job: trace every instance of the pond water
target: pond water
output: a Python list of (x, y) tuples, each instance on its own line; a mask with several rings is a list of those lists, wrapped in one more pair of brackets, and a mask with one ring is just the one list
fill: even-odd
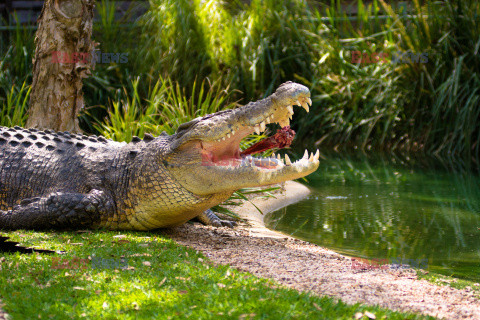
[(266, 216), (265, 220), (268, 227), (320, 245), (341, 253), (370, 260), (359, 263), (363, 266), (390, 263), (405, 264), (448, 275), (480, 281), (480, 178), (478, 174), (460, 167), (452, 167), (437, 160), (414, 161), (391, 157), (340, 156), (336, 155), (321, 161), (317, 172), (307, 177), (312, 193), (307, 199)]

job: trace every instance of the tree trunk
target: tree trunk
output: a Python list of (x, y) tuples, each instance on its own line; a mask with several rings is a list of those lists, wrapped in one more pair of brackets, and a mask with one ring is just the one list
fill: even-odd
[(94, 0), (46, 0), (38, 20), (39, 24), (35, 39), (36, 50), (33, 65), (33, 79), (29, 110), (29, 116), (26, 127), (48, 128), (58, 131), (80, 132), (77, 116), (84, 105), (82, 90), (82, 79), (89, 76), (91, 65), (91, 54), (94, 44), (91, 38), (92, 33)]

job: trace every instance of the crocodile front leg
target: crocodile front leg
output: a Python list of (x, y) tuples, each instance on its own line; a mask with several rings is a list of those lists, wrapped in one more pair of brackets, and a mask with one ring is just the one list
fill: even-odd
[(208, 209), (196, 217), (200, 222), (206, 225), (211, 225), (217, 227), (226, 226), (232, 228), (236, 225), (236, 222), (234, 221), (220, 219), (211, 209)]
[(98, 223), (102, 216), (113, 214), (114, 207), (112, 199), (102, 191), (97, 190), (93, 190), (87, 194), (56, 192), (43, 197), (26, 199), (12, 209), (7, 211), (0, 211), (0, 229), (77, 229), (91, 227)]

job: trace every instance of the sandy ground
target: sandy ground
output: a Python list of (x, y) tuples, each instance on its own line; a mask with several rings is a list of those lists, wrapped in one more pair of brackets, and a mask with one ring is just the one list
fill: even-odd
[(3, 304), (1, 300), (0, 301), (0, 320), (6, 320), (10, 319), (8, 315), (9, 314), (6, 314), (2, 308)]
[[(248, 272), (260, 277), (270, 278), (285, 286), (302, 291), (309, 291), (315, 294), (337, 298), (349, 304), (362, 303), (369, 305), (377, 305), (394, 310), (420, 313), (446, 319), (480, 319), (480, 301), (471, 289), (458, 290), (447, 286), (437, 286), (425, 280), (418, 280), (415, 270), (409, 269), (399, 269), (392, 266), (372, 267), (368, 268), (352, 262), (351, 258), (343, 256), (327, 249), (266, 229), (263, 224), (263, 216), (248, 203), (238, 208), (233, 208), (241, 216), (248, 219), (249, 223), (242, 223), (233, 229), (204, 226), (198, 223), (188, 224), (165, 231), (165, 234), (182, 244), (202, 252), (215, 263), (229, 265), (240, 270)], [(277, 196), (272, 200), (256, 199), (252, 201), (266, 213), (305, 197), (309, 190), (297, 183), (288, 182), (286, 186), (287, 192)]]

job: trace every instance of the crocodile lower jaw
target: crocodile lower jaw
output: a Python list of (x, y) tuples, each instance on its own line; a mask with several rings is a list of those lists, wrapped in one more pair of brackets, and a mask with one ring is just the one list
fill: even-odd
[(246, 158), (233, 159), (235, 158), (216, 161), (217, 162), (206, 161), (201, 164), (204, 166), (211, 166), (219, 168), (224, 168), (228, 170), (236, 169), (241, 168), (255, 168), (269, 170), (276, 170), (281, 169), (286, 166), (301, 167), (309, 166), (312, 163), (319, 163), (319, 151), (318, 149), (314, 155), (313, 151), (310, 155), (306, 149), (305, 153), (302, 159), (300, 159), (294, 162), (291, 161), (288, 155), (283, 158), (279, 155), (271, 157), (264, 158), (260, 158), (249, 156), (244, 157)]

